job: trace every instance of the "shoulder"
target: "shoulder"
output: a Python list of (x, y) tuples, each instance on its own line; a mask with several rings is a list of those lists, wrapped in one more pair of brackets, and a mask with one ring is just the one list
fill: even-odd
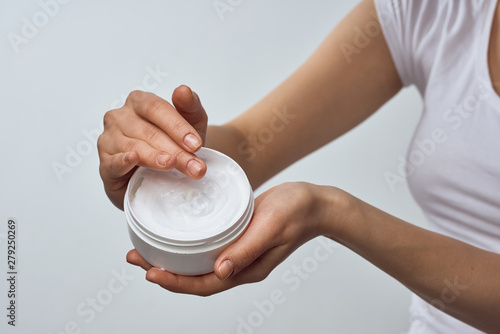
[(374, 0), (381, 25), (395, 63), (402, 80), (405, 86), (413, 84), (423, 93), (432, 70), (444, 49), (450, 46), (456, 46), (455, 39), (459, 40), (465, 35), (471, 36), (471, 27), (481, 22), (484, 14), (491, 5), (492, 0)]

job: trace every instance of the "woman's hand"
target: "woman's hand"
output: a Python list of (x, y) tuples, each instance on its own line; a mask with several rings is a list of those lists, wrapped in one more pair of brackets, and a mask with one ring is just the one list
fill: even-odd
[(163, 287), (173, 292), (193, 294), (205, 296), (220, 292), (242, 284), (257, 282), (262, 280), (268, 276), (270, 272), (300, 246), (309, 240), (324, 233), (323, 222), (327, 219), (325, 207), (326, 192), (328, 199), (344, 193), (335, 188), (318, 186), (306, 183), (285, 183), (269, 190), (256, 198), (254, 214), (248, 228), (238, 240), (222, 252), (214, 266), (215, 272), (199, 276), (186, 276), (178, 275), (153, 267), (141, 257), (135, 249), (130, 251), (127, 256), (127, 261), (142, 268), (147, 270), (146, 279)]
[(100, 174), (103, 181), (105, 190), (112, 203), (119, 208), (123, 210), (123, 200), (128, 182), (138, 165), (157, 170), (170, 170), (175, 168), (193, 179), (199, 179), (203, 177), (206, 171), (206, 164), (193, 154), (204, 144), (207, 128), (207, 116), (198, 96), (188, 86), (181, 86), (174, 90), (172, 97), (173, 106), (168, 102), (152, 93), (137, 91), (133, 91), (128, 97), (125, 104), (122, 108), (109, 111), (104, 115), (104, 131), (99, 138), (98, 143), (100, 162)]

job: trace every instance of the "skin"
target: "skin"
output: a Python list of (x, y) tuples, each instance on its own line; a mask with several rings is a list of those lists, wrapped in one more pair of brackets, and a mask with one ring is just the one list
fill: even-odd
[(492, 28), (490, 38), (490, 43), (488, 51), (488, 58), (490, 73), (491, 80), (494, 88), (497, 94), (500, 95), (500, 62), (497, 60), (500, 59), (500, 7), (498, 3), (497, 4), (496, 13), (492, 24)]
[[(378, 20), (370, 14), (375, 11), (373, 0), (367, 0), (358, 5), (330, 34), (309, 59), (276, 89), (250, 109), (225, 125), (207, 127), (207, 116), (197, 95), (188, 86), (180, 86), (173, 92), (171, 104), (151, 93), (133, 91), (122, 108), (109, 111), (104, 118), (105, 129), (98, 142), (101, 175), (107, 195), (118, 208), (123, 209), (123, 199), (127, 183), (137, 166), (163, 170), (177, 169), (194, 179), (202, 179), (207, 167), (194, 153), (203, 145), (222, 151), (237, 161), (246, 172), (253, 187), (257, 187), (284, 168), (351, 129), (371, 115), (400, 90), (402, 86), (382, 33), (372, 37), (368, 46), (352, 56), (349, 63), (339, 47), (343, 42), (351, 44), (355, 36), (354, 27), (363, 27)], [(303, 183), (286, 183), (268, 190), (256, 199), (254, 216), (247, 230), (240, 239), (225, 250), (216, 261), (213, 273), (192, 277), (176, 275), (151, 266), (134, 249), (127, 254), (127, 261), (147, 270), (146, 279), (174, 292), (207, 296), (243, 284), (261, 281), (279, 264), (305, 242), (322, 234), (349, 248), (392, 276), (425, 300), (439, 306), (442, 311), (488, 333), (500, 333), (500, 255), (482, 250), (454, 239), (422, 229), (388, 214), (337, 188)], [(500, 45), (497, 41), (499, 27), (492, 36), (490, 59), (492, 78), (500, 79), (500, 65), (492, 60), (500, 54)], [(274, 140), (264, 145), (256, 141), (262, 128), (280, 129), (274, 133)], [(276, 111), (290, 116), (286, 121), (276, 119)], [(498, 27), (500, 15), (498, 9), (494, 27)], [(248, 147), (255, 148), (250, 155)]]

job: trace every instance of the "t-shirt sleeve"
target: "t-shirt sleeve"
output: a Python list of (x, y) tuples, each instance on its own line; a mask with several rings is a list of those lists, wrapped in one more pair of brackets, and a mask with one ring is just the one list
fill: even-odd
[(420, 91), (424, 93), (429, 73), (435, 53), (436, 47), (439, 42), (435, 38), (439, 36), (433, 28), (437, 19), (438, 5), (440, 1), (432, 0), (375, 0), (375, 4), (381, 27), (397, 70), (404, 86), (415, 84)]
[(375, 5), (384, 36), (387, 43), (395, 65), (404, 86), (412, 85), (411, 64), (410, 66), (411, 60), (407, 58), (408, 52), (406, 49), (407, 47), (404, 42), (405, 40), (404, 36), (406, 32), (404, 24), (407, 12), (407, 8), (403, 8), (404, 3), (399, 0), (375, 0)]

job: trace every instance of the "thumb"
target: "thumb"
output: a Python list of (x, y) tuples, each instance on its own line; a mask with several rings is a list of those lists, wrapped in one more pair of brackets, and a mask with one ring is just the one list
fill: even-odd
[(257, 229), (252, 228), (252, 222), (247, 230), (239, 239), (224, 250), (218, 258), (214, 266), (214, 271), (217, 277), (221, 280), (225, 280), (235, 275), (250, 265), (269, 249), (275, 247), (272, 243), (272, 239), (268, 240), (270, 238)]
[(172, 95), (172, 102), (177, 110), (184, 119), (193, 126), (198, 133), (199, 133), (205, 143), (207, 127), (208, 118), (206, 113), (197, 94), (191, 90), (187, 85), (181, 85), (175, 89)]

